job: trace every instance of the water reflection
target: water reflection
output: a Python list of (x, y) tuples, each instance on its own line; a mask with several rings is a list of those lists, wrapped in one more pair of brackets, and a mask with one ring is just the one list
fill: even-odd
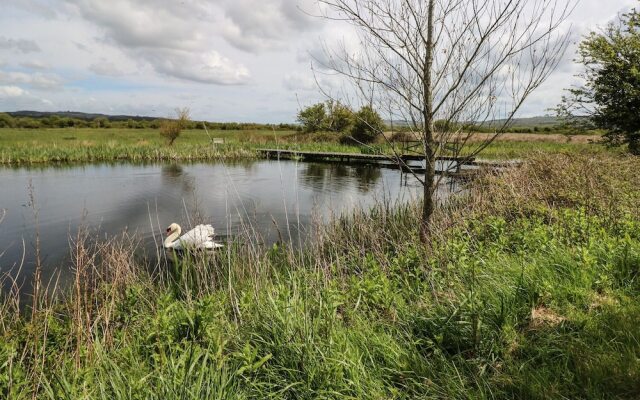
[(163, 166), (161, 170), (161, 175), (169, 180), (175, 180), (183, 175), (183, 169), (180, 165), (176, 164), (168, 164), (170, 165)]
[[(356, 206), (369, 206), (378, 199), (409, 199), (420, 187), (411, 177), (407, 185), (401, 184), (401, 174), (397, 170), (377, 168), (373, 166), (264, 160), (220, 163), (168, 164), (142, 164), (110, 163), (90, 165), (58, 165), (12, 168), (0, 168), (0, 209), (6, 209), (5, 219), (0, 225), (0, 273), (15, 268), (23, 262), (22, 273), (28, 276), (35, 266), (36, 231), (40, 237), (41, 249), (45, 263), (45, 276), (57, 267), (68, 265), (69, 237), (74, 235), (82, 224), (101, 236), (114, 235), (126, 230), (137, 235), (142, 240), (142, 248), (150, 254), (155, 254), (165, 228), (174, 221), (186, 228), (198, 222), (212, 223), (221, 239), (234, 236), (240, 231), (249, 230), (261, 236), (267, 244), (279, 240), (279, 232), (294, 241), (303, 236), (313, 219), (349, 210)], [(39, 212), (37, 225), (29, 207), (29, 181), (32, 185)]]
[(179, 187), (183, 194), (187, 194), (192, 193), (195, 189), (195, 178), (184, 172), (184, 170), (181, 165), (175, 164), (169, 164), (161, 168), (161, 175), (166, 186), (174, 186)]
[(327, 164), (317, 163), (303, 164), (302, 176), (302, 183), (305, 187), (324, 192), (338, 192), (344, 189), (345, 185), (351, 184), (363, 194), (365, 194), (377, 187), (378, 183), (382, 177), (382, 170), (378, 167), (371, 165), (355, 164), (357, 165), (335, 164), (328, 168)]

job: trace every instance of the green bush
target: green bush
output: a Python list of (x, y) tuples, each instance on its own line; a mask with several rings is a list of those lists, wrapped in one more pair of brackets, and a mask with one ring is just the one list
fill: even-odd
[(0, 128), (12, 128), (15, 126), (15, 122), (13, 118), (9, 115), (5, 113), (0, 113)]
[(329, 101), (326, 103), (327, 113), (325, 124), (327, 129), (334, 132), (343, 132), (347, 131), (354, 121), (353, 111), (348, 107), (337, 101)]
[(318, 103), (301, 110), (298, 114), (297, 119), (301, 124), (305, 132), (310, 133), (317, 132), (325, 128), (326, 114), (325, 105), (322, 103)]
[(382, 134), (384, 127), (383, 121), (379, 114), (370, 106), (363, 106), (354, 116), (354, 122), (350, 131), (350, 135), (357, 143), (372, 143), (378, 136)]
[(330, 100), (325, 103), (318, 103), (308, 107), (300, 111), (297, 119), (300, 123), (304, 132), (311, 133), (322, 131), (329, 131), (338, 133), (347, 132), (354, 122), (353, 111), (348, 107), (337, 101)]

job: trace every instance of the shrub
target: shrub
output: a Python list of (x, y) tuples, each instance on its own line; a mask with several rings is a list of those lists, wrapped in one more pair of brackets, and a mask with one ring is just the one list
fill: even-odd
[(109, 128), (111, 125), (110, 121), (105, 117), (98, 117), (93, 120), (93, 126), (97, 128)]
[(182, 130), (186, 128), (188, 124), (190, 117), (190, 112), (188, 108), (181, 109), (175, 109), (176, 119), (172, 120), (164, 120), (160, 125), (160, 135), (166, 139), (167, 139), (169, 145), (172, 145), (179, 136)]
[(370, 106), (364, 106), (354, 117), (354, 122), (350, 132), (353, 139), (360, 143), (370, 143), (374, 141), (377, 136), (381, 134), (384, 127), (382, 119), (378, 113)]
[(8, 114), (4, 113), (0, 113), (0, 128), (10, 128), (14, 127), (15, 123), (13, 117), (12, 117)]
[(337, 101), (330, 100), (325, 103), (318, 103), (301, 110), (298, 115), (297, 120), (301, 123), (303, 132), (311, 133), (320, 131), (347, 132), (352, 125), (354, 120), (354, 115), (352, 110), (347, 106)]
[(393, 133), (393, 135), (388, 139), (392, 142), (403, 142), (414, 141), (418, 140), (418, 136), (410, 132), (407, 132), (400, 131)]
[(354, 119), (353, 112), (350, 108), (337, 101), (328, 101), (326, 104), (326, 108), (328, 112), (326, 118), (325, 125), (327, 129), (336, 132), (346, 132), (352, 124)]
[(325, 107), (323, 103), (320, 103), (310, 106), (303, 110), (301, 110), (298, 114), (297, 120), (301, 123), (305, 132), (316, 132), (322, 130), (325, 126), (326, 112)]

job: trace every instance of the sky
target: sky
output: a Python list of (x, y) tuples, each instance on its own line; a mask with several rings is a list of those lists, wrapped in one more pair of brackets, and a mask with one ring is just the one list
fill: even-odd
[[(323, 100), (311, 68), (313, 57), (325, 44), (338, 43), (351, 35), (345, 25), (312, 16), (318, 12), (312, 0), (0, 0), (0, 111), (34, 110), (43, 111), (69, 111), (166, 117), (177, 107), (189, 107), (193, 118), (212, 121), (263, 122), (294, 122), (299, 108)], [(572, 60), (581, 36), (615, 19), (618, 14), (638, 4), (638, 0), (582, 0), (570, 18), (572, 43), (561, 65), (541, 88), (530, 97), (520, 113), (521, 117), (543, 115), (560, 101), (564, 88), (578, 82), (574, 76), (580, 69)]]

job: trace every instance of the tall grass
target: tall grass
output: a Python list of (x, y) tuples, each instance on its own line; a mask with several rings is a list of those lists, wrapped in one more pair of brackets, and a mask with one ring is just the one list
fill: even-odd
[(637, 211), (640, 198), (638, 160), (564, 156), (536, 156), (521, 168), (483, 178), (462, 198), (438, 210), (436, 218), (437, 232), (430, 247), (421, 246), (418, 233), (419, 204), (380, 204), (369, 211), (359, 210), (314, 229), (309, 247), (298, 249), (282, 244), (265, 249), (249, 236), (213, 255), (193, 255), (150, 270), (132, 257), (136, 239), (126, 236), (96, 241), (81, 233), (72, 243), (75, 283), (32, 314), (18, 308), (14, 297), (5, 297), (0, 316), (0, 393), (7, 398), (79, 399), (320, 398), (635, 398), (640, 391), (640, 219)]
[[(370, 147), (339, 144), (340, 135), (327, 133), (311, 134), (298, 134), (292, 131), (219, 131), (185, 130), (172, 146), (168, 146), (157, 130), (145, 129), (70, 129), (0, 129), (0, 164), (28, 164), (54, 162), (97, 162), (123, 160), (138, 162), (147, 161), (180, 160), (186, 161), (249, 158), (257, 158), (256, 148), (275, 148), (330, 152), (379, 152), (393, 154), (391, 147), (383, 138)], [(544, 142), (537, 138), (532, 142), (520, 141), (498, 140), (483, 152), (483, 157), (493, 159), (527, 158), (532, 152), (543, 151), (551, 153), (570, 152), (580, 152), (592, 154), (616, 152), (622, 152), (622, 149), (612, 150), (599, 144)], [(222, 139), (225, 144), (212, 144), (212, 138)]]

